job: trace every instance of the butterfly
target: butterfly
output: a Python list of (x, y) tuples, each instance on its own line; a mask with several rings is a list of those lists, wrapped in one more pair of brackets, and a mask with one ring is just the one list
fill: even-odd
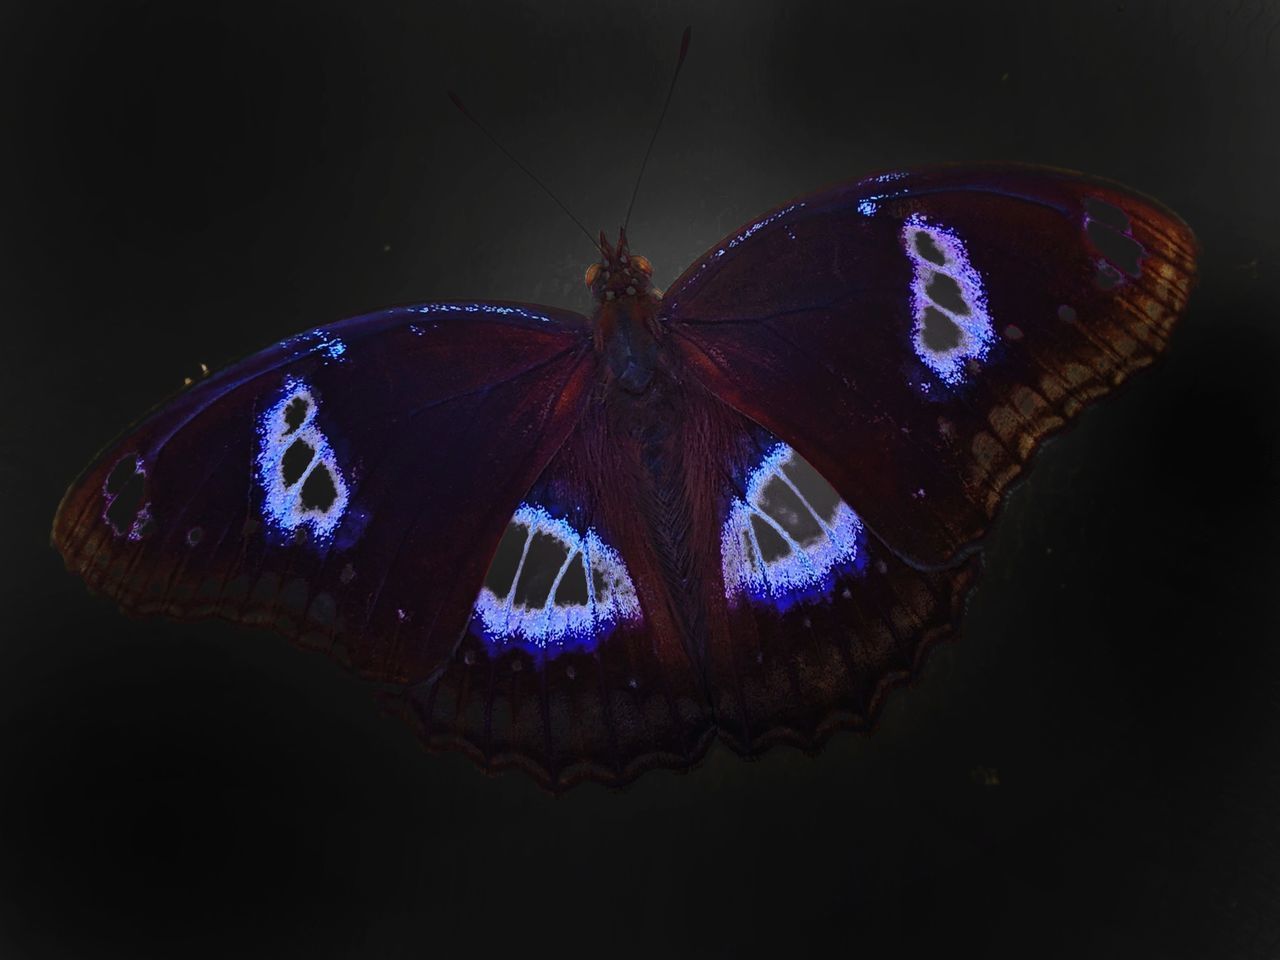
[(786, 203), (732, 232), (659, 292), (648, 260), (600, 233), (600, 258), (586, 269), (594, 315), (516, 302), (431, 302), (382, 310), (292, 336), (189, 387), (113, 442), (66, 491), (51, 536), (69, 568), (132, 615), (213, 616), (274, 628), (303, 648), (325, 651), (374, 683), (384, 706), (413, 725), (427, 747), (462, 749), (488, 770), (520, 766), (553, 791), (589, 779), (620, 786), (650, 767), (691, 768), (717, 738), (747, 757), (783, 742), (814, 750), (836, 729), (870, 729), (890, 689), (916, 676), (931, 645), (955, 632), (979, 568), (982, 537), (1042, 440), (1163, 351), (1194, 283), (1196, 242), (1186, 223), (1154, 201), (1108, 181), (1056, 169), (1017, 165), (956, 165), (874, 175)]

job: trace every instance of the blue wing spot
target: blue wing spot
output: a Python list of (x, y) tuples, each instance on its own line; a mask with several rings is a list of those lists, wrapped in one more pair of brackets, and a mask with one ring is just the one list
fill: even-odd
[(293, 534), (305, 529), (321, 542), (331, 538), (348, 507), (348, 487), (328, 439), (317, 424), (318, 402), (308, 385), (300, 380), (291, 378), (286, 381), (283, 396), (261, 416), (258, 424), (259, 448), (257, 459), (258, 476), (263, 492), (262, 515), (267, 524), (279, 532)]
[(911, 288), (911, 307), (913, 319), (912, 344), (917, 355), (936, 376), (949, 386), (959, 386), (980, 360), (985, 359), (995, 337), (981, 276), (970, 264), (965, 244), (953, 230), (929, 221), (920, 214), (912, 214), (904, 223), (901, 237), (904, 250), (913, 265)]
[(514, 514), (498, 546), (473, 608), (481, 635), (492, 654), (514, 648), (554, 655), (567, 650), (591, 650), (621, 622), (641, 620), (641, 611), (633, 583), (621, 557), (591, 528), (582, 534), (567, 520), (554, 517), (540, 505), (522, 503)]
[[(504, 316), (517, 316), (545, 323), (551, 323), (555, 320), (548, 315), (519, 307), (487, 303), (427, 303), (408, 308), (417, 313), (448, 313), (481, 314)], [(412, 324), (410, 328), (416, 335), (421, 335), (420, 329), (414, 329)]]
[[(750, 225), (731, 240), (728, 245), (729, 250), (735, 248), (760, 230), (790, 213), (804, 206), (804, 202), (796, 202)], [(717, 252), (718, 257), (725, 251), (721, 250)]]
[(130, 454), (118, 461), (106, 478), (103, 485), (104, 507), (102, 517), (116, 536), (125, 536), (134, 541), (142, 540), (154, 530), (155, 523), (150, 511), (151, 503), (147, 499), (147, 477), (145, 465), (140, 457)]
[(744, 497), (732, 497), (721, 533), (721, 560), (726, 596), (732, 605), (745, 599), (769, 603), (783, 611), (800, 601), (829, 596), (838, 577), (851, 571), (860, 572), (867, 563), (863, 525), (859, 517), (813, 467), (786, 444), (776, 443), (747, 479)]
[(308, 353), (318, 353), (323, 357), (326, 365), (332, 361), (346, 362), (343, 358), (348, 346), (343, 339), (333, 335), (323, 328), (317, 328), (287, 339), (281, 342), (282, 347), (295, 350), (295, 357)]

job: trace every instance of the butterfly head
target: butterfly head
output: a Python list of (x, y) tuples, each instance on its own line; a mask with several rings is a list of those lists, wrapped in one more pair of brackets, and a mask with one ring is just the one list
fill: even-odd
[(602, 230), (599, 238), (600, 260), (590, 265), (586, 271), (585, 280), (595, 299), (602, 302), (618, 300), (630, 297), (639, 298), (656, 298), (660, 293), (651, 285), (652, 267), (647, 258), (629, 253), (625, 230), (621, 229), (617, 246), (612, 248)]

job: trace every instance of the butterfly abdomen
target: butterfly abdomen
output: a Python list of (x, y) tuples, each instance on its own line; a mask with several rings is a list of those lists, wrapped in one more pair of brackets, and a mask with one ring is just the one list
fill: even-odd
[(695, 543), (696, 529), (687, 483), (686, 462), (699, 454), (683, 447), (690, 399), (666, 369), (656, 365), (648, 370), (648, 383), (642, 392), (634, 394), (620, 377), (613, 380), (606, 394), (608, 444), (625, 450), (624, 459), (633, 465), (629, 496), (633, 499), (632, 508), (639, 513), (665, 587), (672, 627), (680, 633), (679, 644), (691, 651), (702, 644), (706, 628), (701, 604), (703, 558)]

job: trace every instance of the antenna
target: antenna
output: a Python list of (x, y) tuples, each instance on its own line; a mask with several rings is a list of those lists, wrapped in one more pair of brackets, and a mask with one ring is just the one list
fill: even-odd
[(624, 221), (623, 230), (625, 232), (651, 152), (671, 101), (679, 74), (688, 51), (691, 35), (691, 27), (686, 27), (683, 33), (677, 62), (662, 110), (643, 159)]
[[(469, 111), (458, 96), (452, 91), (447, 91), (449, 98), (461, 113), (484, 133), (487, 138), (521, 170), (537, 184), (586, 236), (596, 250), (603, 254), (603, 251), (591, 234), (544, 183), (502, 145)], [(687, 30), (686, 32), (686, 47), (687, 45)]]

